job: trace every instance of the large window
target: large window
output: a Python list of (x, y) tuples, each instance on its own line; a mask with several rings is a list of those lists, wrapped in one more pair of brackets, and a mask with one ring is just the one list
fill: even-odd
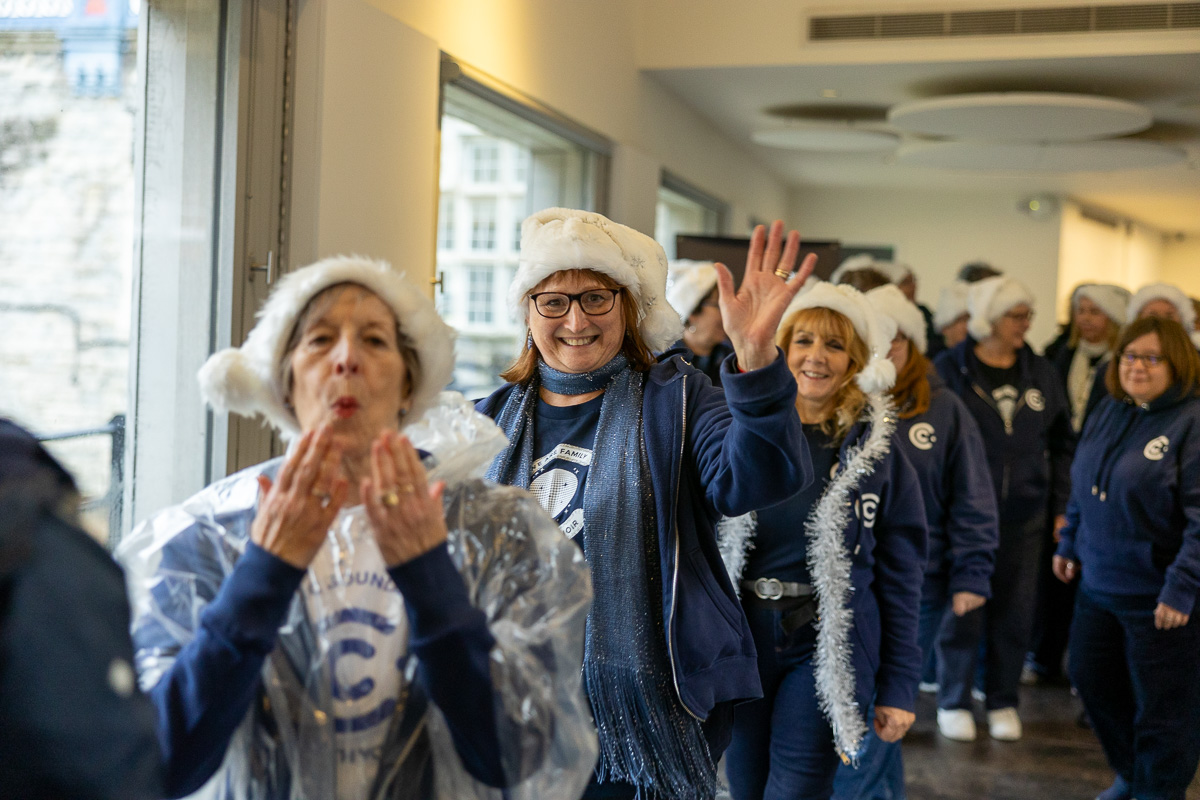
[(727, 209), (727, 205), (667, 173), (663, 173), (656, 206), (655, 239), (662, 245), (669, 259), (676, 259), (676, 236), (680, 234), (691, 235), (721, 235)]
[(128, 410), (135, 181), (133, 159), (135, 122), (141, 106), (136, 72), (138, 14), (128, 1), (103, 3), (66, 0), (30, 0), (0, 4), (0, 284), (0, 416), (7, 416), (45, 439), (47, 448), (73, 473), (84, 497), (84, 525), (102, 542), (121, 526), (125, 415)]
[[(463, 68), (452, 62), (456, 80), (445, 85), (441, 134), (438, 272), (443, 279), (437, 300), (443, 317), (459, 331), (454, 388), (476, 398), (500, 385), (498, 375), (516, 356), (524, 334), (524, 323), (512, 318), (506, 305), (507, 290), (517, 266), (521, 223), (529, 213), (546, 207), (559, 206), (601, 210), (608, 146), (602, 139)], [(458, 239), (444, 234), (457, 223), (465, 229)]]

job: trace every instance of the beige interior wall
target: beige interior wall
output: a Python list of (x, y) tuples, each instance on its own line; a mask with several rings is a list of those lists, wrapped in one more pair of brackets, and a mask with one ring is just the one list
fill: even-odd
[(1025, 283), (1037, 297), (1037, 312), (1028, 340), (1038, 350), (1054, 336), (1059, 254), (1059, 213), (1034, 218), (1019, 211), (1019, 196), (1007, 193), (958, 193), (938, 191), (894, 191), (843, 189), (804, 189), (793, 193), (788, 221), (811, 239), (836, 239), (847, 245), (892, 245), (897, 259), (911, 265), (918, 278), (918, 299), (932, 310), (942, 287), (950, 283), (963, 263), (984, 260)]
[(1161, 280), (1175, 284), (1191, 297), (1200, 298), (1200, 235), (1193, 234), (1185, 237), (1172, 237), (1163, 243)]
[[(440, 49), (620, 144), (629, 146), (642, 156), (643, 170), (658, 164), (732, 207), (728, 228), (740, 234), (750, 216), (773, 218), (785, 213), (787, 187), (742, 149), (724, 137), (704, 119), (637, 70), (637, 47), (640, 13), (634, 0), (607, 0), (603, 5), (545, 0), (370, 0), (372, 6), (436, 43)], [(613, 186), (614, 197), (623, 193), (631, 208), (644, 208), (648, 198), (630, 197), (629, 191), (645, 194), (648, 186), (657, 187), (657, 177), (651, 182), (639, 178), (640, 187)], [(361, 80), (370, 79), (372, 59), (362, 58)], [(630, 222), (644, 229), (646, 216), (638, 213)], [(375, 81), (407, 79), (375, 73)]]

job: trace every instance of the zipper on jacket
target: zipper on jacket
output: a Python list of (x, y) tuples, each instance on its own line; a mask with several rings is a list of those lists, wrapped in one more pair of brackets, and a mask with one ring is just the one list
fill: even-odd
[(1000, 417), (1003, 423), (1006, 435), (1012, 435), (1014, 431), (1013, 422), (1017, 414), (1025, 405), (1024, 393), (1022, 393), (1019, 399), (1014, 405), (1011, 417), (1006, 419), (1003, 414), (1001, 414), (997, 405), (982, 389), (978, 384), (972, 382), (972, 387), (976, 394), (995, 410)]
[(675, 610), (677, 601), (677, 588), (680, 553), (680, 538), (677, 526), (678, 515), (677, 506), (679, 495), (679, 486), (686, 439), (686, 416), (687, 410), (686, 387), (686, 373), (682, 378), (682, 405), (679, 458), (675, 477), (673, 503), (675, 513), (672, 531), (674, 538), (674, 559), (671, 590), (671, 605), (666, 627), (667, 633), (668, 657), (671, 665), (673, 685), (680, 703), (687, 713), (697, 720), (703, 722), (703, 719), (692, 711), (683, 699), (678, 680), (676, 662), (673, 651)]

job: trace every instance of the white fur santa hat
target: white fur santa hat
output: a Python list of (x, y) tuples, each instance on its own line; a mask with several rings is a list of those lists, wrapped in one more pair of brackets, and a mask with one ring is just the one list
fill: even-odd
[(1072, 297), (1073, 310), (1077, 311), (1080, 298), (1086, 298), (1097, 305), (1108, 318), (1119, 325), (1124, 325), (1127, 319), (1126, 315), (1131, 295), (1129, 291), (1120, 286), (1108, 284), (1083, 284), (1077, 288)]
[(668, 302), (677, 311), (682, 322), (686, 324), (688, 317), (696, 311), (701, 301), (713, 291), (717, 284), (717, 272), (712, 261), (684, 260), (669, 261), (666, 291)]
[(1165, 300), (1177, 308), (1183, 329), (1191, 335), (1195, 327), (1196, 314), (1190, 299), (1176, 286), (1165, 283), (1154, 283), (1143, 287), (1134, 294), (1129, 302), (1127, 320), (1137, 319), (1143, 308), (1148, 304), (1156, 300)]
[(933, 320), (935, 328), (940, 331), (953, 323), (961, 316), (968, 313), (967, 302), (967, 296), (971, 284), (961, 281), (956, 281), (949, 286), (941, 289)]
[(968, 323), (968, 333), (977, 341), (984, 339), (991, 335), (993, 323), (1013, 307), (1024, 304), (1033, 309), (1035, 302), (1033, 294), (1025, 285), (1015, 279), (1003, 276), (994, 276), (971, 284), (967, 298), (967, 305), (970, 316)]
[(792, 301), (783, 315), (780, 328), (790, 325), (796, 312), (810, 308), (826, 308), (840, 313), (850, 321), (859, 337), (866, 343), (869, 354), (868, 362), (855, 378), (859, 386), (865, 392), (870, 393), (887, 391), (894, 385), (896, 377), (895, 366), (887, 357), (891, 342), (897, 332), (897, 324), (889, 318), (881, 315), (861, 292), (848, 285), (837, 285), (822, 281), (802, 290)]
[(344, 283), (360, 285), (378, 297), (395, 315), (401, 334), (411, 342), (419, 361), (419, 382), (412, 387), (411, 406), (405, 420), (411, 424), (435, 403), (439, 393), (450, 382), (454, 365), (454, 330), (441, 320), (430, 297), (387, 263), (355, 256), (331, 257), (285, 275), (278, 281), (258, 315), (258, 320), (241, 347), (222, 350), (211, 356), (197, 373), (203, 398), (218, 411), (230, 411), (249, 417), (260, 414), (288, 440), (300, 436), (300, 423), (286, 401), (284, 351), (300, 316), (311, 300), (327, 288)]
[(925, 320), (919, 309), (904, 294), (898, 287), (893, 284), (875, 288), (867, 292), (865, 296), (878, 313), (889, 318), (896, 323), (900, 332), (904, 334), (917, 348), (923, 355), (927, 348), (927, 336)]
[(510, 307), (518, 319), (527, 319), (528, 309), (526, 294), (547, 277), (563, 270), (589, 269), (606, 275), (631, 292), (639, 310), (638, 329), (648, 348), (653, 351), (663, 351), (680, 338), (683, 328), (679, 315), (666, 300), (667, 259), (661, 246), (652, 238), (594, 212), (559, 208), (548, 208), (528, 217), (523, 223), (518, 268), (508, 292)]
[(873, 266), (883, 274), (889, 278), (893, 284), (897, 284), (901, 283), (913, 274), (911, 267), (904, 263), (892, 261), (878, 261)]
[(842, 278), (846, 273), (864, 269), (876, 269), (876, 263), (873, 257), (867, 253), (861, 253), (855, 255), (847, 256), (841, 263), (832, 273), (827, 281), (835, 285), (840, 284)]

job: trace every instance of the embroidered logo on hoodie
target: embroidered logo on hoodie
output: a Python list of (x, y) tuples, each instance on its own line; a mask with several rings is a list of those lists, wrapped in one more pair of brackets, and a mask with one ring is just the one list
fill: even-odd
[(871, 493), (863, 493), (860, 500), (855, 500), (855, 508), (856, 514), (863, 522), (863, 526), (869, 529), (873, 528), (876, 517), (877, 509), (880, 498), (877, 494)]
[(1158, 436), (1147, 443), (1143, 451), (1143, 455), (1149, 460), (1154, 461), (1162, 460), (1169, 447), (1169, 439), (1165, 436)]
[(922, 422), (913, 425), (909, 430), (908, 438), (913, 446), (920, 450), (929, 450), (933, 447), (933, 443), (937, 440), (934, 427), (930, 424), (926, 422)]
[(1045, 400), (1043, 394), (1037, 388), (1029, 388), (1025, 394), (1025, 401), (1027, 406), (1032, 410), (1036, 412), (1040, 412), (1044, 410), (1045, 406)]

